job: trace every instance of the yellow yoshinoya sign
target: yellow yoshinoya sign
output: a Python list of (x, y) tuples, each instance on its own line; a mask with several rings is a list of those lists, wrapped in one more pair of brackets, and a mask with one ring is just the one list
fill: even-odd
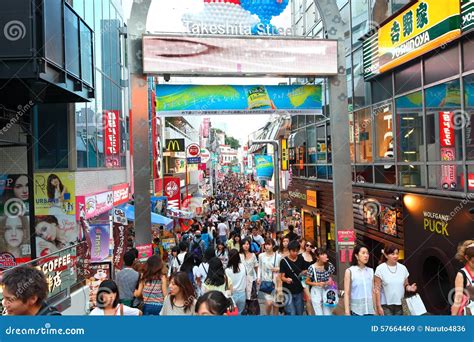
[(379, 66), (380, 72), (384, 72), (404, 63), (448, 42), (460, 36), (461, 32), (460, 11), (460, 0), (420, 0), (379, 29), (378, 38)]

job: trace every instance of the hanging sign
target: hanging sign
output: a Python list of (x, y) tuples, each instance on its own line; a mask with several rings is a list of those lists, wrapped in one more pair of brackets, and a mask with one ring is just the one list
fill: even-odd
[(120, 128), (119, 111), (106, 111), (104, 117), (104, 135), (105, 145), (106, 167), (115, 167), (119, 166), (120, 139)]
[(257, 177), (260, 180), (264, 180), (268, 181), (272, 179), (273, 173), (274, 171), (273, 160), (272, 156), (264, 155), (255, 155), (255, 163), (256, 167)]
[(180, 209), (181, 205), (180, 196), (180, 178), (174, 177), (165, 177), (164, 188), (164, 194), (168, 199), (168, 206), (172, 208)]

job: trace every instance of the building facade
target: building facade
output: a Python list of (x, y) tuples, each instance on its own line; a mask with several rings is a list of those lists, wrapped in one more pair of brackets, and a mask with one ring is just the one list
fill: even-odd
[[(346, 67), (350, 124), (350, 151), (353, 168), (354, 219), (358, 242), (366, 244), (372, 253), (371, 266), (376, 266), (384, 245), (393, 244), (400, 249), (402, 258), (410, 270), (411, 280), (416, 282), (427, 307), (432, 313), (447, 313), (449, 306), (448, 292), (453, 286), (454, 276), (459, 266), (454, 260), (457, 245), (472, 236), (474, 217), (468, 212), (474, 205), (474, 165), (472, 119), (473, 68), (472, 55), (474, 48), (472, 32), (461, 26), (460, 11), (465, 3), (455, 0), (449, 6), (457, 7), (457, 16), (451, 16), (447, 8), (436, 13), (445, 13), (446, 18), (435, 18), (444, 14), (426, 14), (426, 26), (437, 20), (452, 20), (452, 32), (438, 39), (438, 45), (432, 44), (420, 53), (387, 69), (380, 60), (380, 72), (368, 76), (369, 58), (367, 51), (377, 45), (376, 39), (382, 40), (388, 28), (395, 40), (398, 23), (401, 37), (411, 38), (410, 26), (403, 21), (429, 5), (436, 6), (430, 1), (353, 0), (337, 2), (350, 30), (346, 32)], [(307, 188), (318, 192), (318, 208), (301, 207), (312, 219), (308, 219), (308, 226), (315, 226), (314, 239), (333, 248), (335, 244), (332, 203), (331, 116), (327, 104), (323, 109), (324, 117), (294, 116), (289, 141), (293, 180), (289, 194), (303, 194)], [(294, 30), (300, 35), (323, 38), (322, 22), (312, 0), (300, 0), (293, 3), (292, 21)], [(315, 80), (325, 86), (323, 102), (327, 103), (327, 86), (323, 80)], [(423, 21), (412, 23), (423, 34)]]

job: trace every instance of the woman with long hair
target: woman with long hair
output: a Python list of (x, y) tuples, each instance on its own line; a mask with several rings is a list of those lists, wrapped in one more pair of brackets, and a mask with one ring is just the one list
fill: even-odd
[(251, 238), (246, 238), (242, 240), (240, 254), (241, 262), (245, 268), (247, 284), (246, 285), (246, 295), (249, 302), (249, 307), (252, 307), (252, 311), (246, 310), (247, 315), (258, 315), (260, 309), (258, 305), (258, 301), (257, 282), (256, 282), (258, 271), (258, 260), (255, 254), (250, 251), (251, 242)]
[(236, 233), (234, 233), (234, 236), (227, 242), (228, 248), (229, 251), (233, 249), (236, 249), (238, 252), (240, 249), (241, 238), (240, 234)]
[[(306, 311), (308, 315), (314, 315), (314, 309), (312, 304), (310, 291), (308, 286), (306, 282), (307, 276), (307, 271), (314, 261), (313, 256), (312, 249), (313, 251), (313, 246), (311, 242), (306, 240), (304, 237), (299, 240), (300, 246), (300, 253), (304, 260), (304, 271), (301, 275), (301, 280), (304, 290), (304, 300), (306, 304)], [(305, 251), (301, 252), (301, 247), (303, 247)]]
[(202, 316), (219, 316), (228, 315), (234, 310), (233, 303), (232, 299), (225, 296), (222, 292), (218, 291), (209, 291), (199, 298), (196, 303), (195, 307), (195, 311), (197, 315)]
[(264, 245), (264, 253), (261, 253), (258, 258), (259, 260), (257, 284), (264, 293), (265, 303), (265, 309), (266, 315), (278, 315), (278, 307), (274, 306), (274, 297), (275, 289), (277, 284), (276, 281), (279, 270), (280, 261), (281, 261), (280, 255), (273, 251), (274, 243), (273, 239), (266, 238)]
[(417, 288), (416, 284), (409, 285), (408, 281), (409, 273), (406, 267), (398, 262), (399, 256), (399, 249), (392, 245), (387, 245), (382, 251), (382, 256), (380, 265), (376, 268), (375, 273), (374, 282), (376, 306), (378, 315), (403, 315), (402, 300), (406, 292), (416, 292)]
[(117, 284), (112, 280), (104, 280), (99, 286), (96, 299), (97, 307), (93, 309), (90, 313), (91, 316), (137, 316), (142, 315), (142, 312), (138, 309), (130, 307), (120, 303), (120, 299), (119, 290)]
[(239, 313), (242, 313), (245, 307), (246, 297), (246, 288), (247, 282), (245, 269), (241, 262), (239, 251), (235, 249), (231, 249), (229, 253), (229, 260), (227, 269), (225, 271), (227, 277), (232, 281), (233, 287), (232, 297), (237, 308)]
[(467, 240), (459, 245), (456, 256), (456, 259), (464, 265), (457, 273), (455, 279), (455, 291), (454, 300), (451, 309), (451, 315), (474, 315), (474, 240)]
[(194, 287), (185, 271), (172, 274), (170, 281), (169, 292), (164, 301), (163, 307), (160, 313), (161, 316), (175, 316), (194, 315), (196, 298)]
[(279, 248), (279, 252), (282, 259), (288, 256), (289, 254), (289, 252), (288, 245), (290, 241), (289, 237), (285, 236), (284, 235), (281, 239), (281, 240)]
[(47, 191), (48, 199), (50, 202), (51, 206), (62, 207), (62, 203), (64, 202), (64, 195), (66, 191), (65, 187), (62, 183), (59, 177), (55, 174), (51, 174), (48, 176), (47, 183)]
[(135, 291), (134, 296), (138, 298), (143, 298), (144, 305), (143, 310), (143, 315), (159, 315), (163, 305), (164, 299), (168, 292), (167, 270), (161, 258), (157, 255), (154, 255), (147, 259), (145, 270), (139, 283), (139, 288)]
[(215, 256), (220, 259), (223, 265), (224, 269), (227, 267), (228, 261), (228, 252), (226, 246), (226, 244), (222, 241), (218, 241)]
[(369, 260), (370, 255), (367, 247), (362, 245), (356, 245), (353, 251), (351, 267), (346, 270), (344, 280), (344, 302), (345, 314), (348, 315), (362, 316), (373, 315), (376, 313), (376, 307), (374, 289), (374, 273), (373, 269), (366, 266)]
[(324, 304), (323, 295), (327, 286), (331, 285), (332, 277), (336, 270), (333, 264), (329, 260), (326, 249), (318, 249), (315, 253), (315, 262), (309, 266), (306, 280), (306, 284), (311, 287), (311, 297), (312, 305), (316, 315), (326, 315), (328, 316), (332, 314), (331, 308)]
[(194, 280), (196, 285), (196, 291), (197, 297), (201, 296), (204, 292), (203, 285), (207, 278), (209, 271), (209, 261), (215, 257), (215, 252), (214, 248), (210, 247), (204, 252), (203, 262), (199, 266), (195, 266), (193, 269)]
[(219, 258), (215, 257), (209, 261), (209, 271), (207, 279), (204, 283), (203, 288), (204, 292), (215, 291), (220, 291), (229, 298), (232, 293), (232, 282), (226, 275), (222, 263)]
[(305, 248), (307, 240), (303, 237), (302, 237), (298, 240), (300, 247), (299, 254), (302, 254), (306, 252), (306, 248)]

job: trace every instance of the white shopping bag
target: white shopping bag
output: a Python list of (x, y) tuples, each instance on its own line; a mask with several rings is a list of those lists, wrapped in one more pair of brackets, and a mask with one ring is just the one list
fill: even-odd
[(427, 313), (427, 311), (423, 302), (419, 294), (414, 295), (414, 296), (406, 298), (407, 305), (411, 315), (417, 316), (422, 315)]

